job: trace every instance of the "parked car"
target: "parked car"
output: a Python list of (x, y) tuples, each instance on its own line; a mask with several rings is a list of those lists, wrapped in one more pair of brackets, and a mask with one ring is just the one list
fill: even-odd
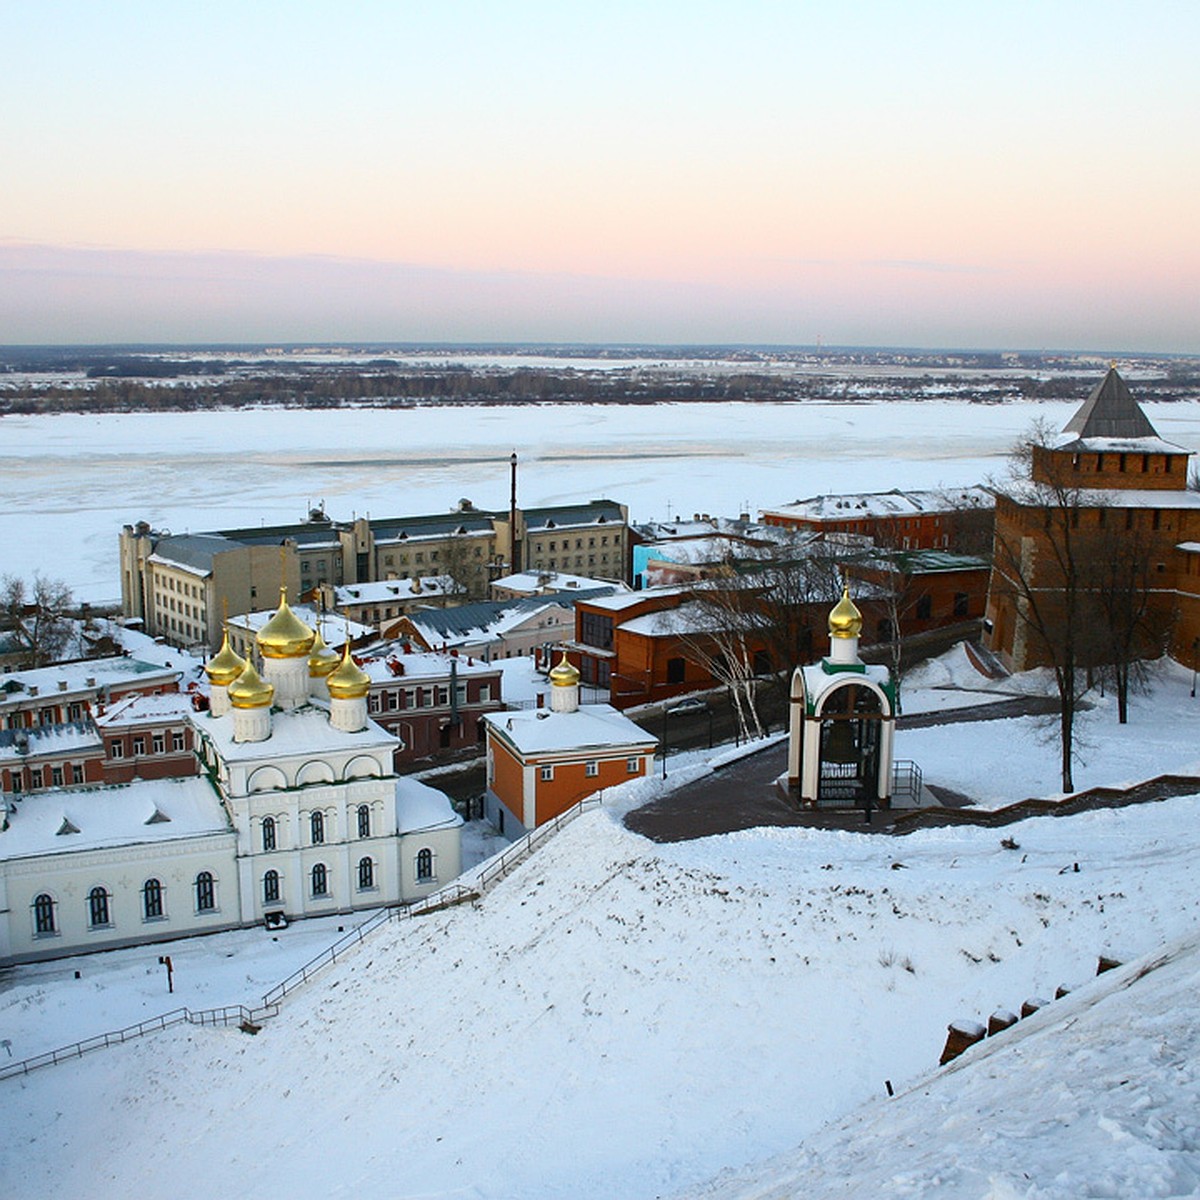
[(690, 697), (668, 707), (666, 711), (670, 715), (680, 715), (707, 711), (708, 707), (707, 703), (702, 697)]

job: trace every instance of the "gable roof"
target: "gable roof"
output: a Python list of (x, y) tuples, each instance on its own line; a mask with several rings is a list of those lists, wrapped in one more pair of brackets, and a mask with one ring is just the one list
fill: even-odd
[(1158, 434), (1114, 366), (1110, 368), (1104, 378), (1092, 391), (1085, 402), (1063, 429), (1063, 434), (1074, 433), (1081, 439), (1098, 438), (1157, 438)]

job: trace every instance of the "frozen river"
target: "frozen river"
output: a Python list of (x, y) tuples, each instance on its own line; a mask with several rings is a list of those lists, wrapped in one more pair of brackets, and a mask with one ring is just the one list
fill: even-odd
[[(429, 407), (399, 410), (268, 410), (130, 415), (6, 417), (0, 418), (0, 573), (45, 573), (65, 579), (80, 598), (98, 602), (118, 597), (117, 540), (119, 526), (143, 519), (174, 532), (301, 520), (310, 505), (322, 501), (335, 520), (365, 513), (378, 517), (447, 510), (465, 496), (481, 507), (508, 507), (508, 454), (520, 454), (519, 499), (526, 507), (607, 497), (629, 504), (633, 521), (700, 512), (734, 516), (825, 492), (975, 484), (1002, 473), (1009, 448), (1038, 416), (1060, 428), (1078, 404), (1012, 403), (996, 406), (924, 400), (920, 402), (526, 407)], [(1163, 438), (1200, 452), (1200, 404), (1146, 404), (1145, 408)]]

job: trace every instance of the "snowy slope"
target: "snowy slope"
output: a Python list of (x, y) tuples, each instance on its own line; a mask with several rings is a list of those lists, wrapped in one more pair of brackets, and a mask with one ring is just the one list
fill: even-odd
[[(202, 1180), (205, 1194), (514, 1197), (654, 1197), (792, 1149), (865, 1102), (878, 1111), (885, 1078), (904, 1089), (934, 1067), (949, 1019), (978, 1016), (1089, 978), (1102, 950), (1128, 960), (1200, 927), (1193, 866), (1200, 843), (1200, 799), (1188, 798), (1134, 808), (1028, 822), (1005, 829), (1021, 849), (1004, 850), (995, 830), (931, 830), (900, 839), (796, 830), (764, 830), (668, 846), (647, 844), (598, 810), (572, 824), (480, 904), (390, 928), (297, 997), (253, 1039), (233, 1030), (172, 1031), (2, 1086), (6, 1128), (0, 1164), (8, 1195), (175, 1196)], [(1071, 1136), (1053, 1093), (1034, 1084), (1048, 1099), (1043, 1117), (1019, 1125), (1029, 1142)], [(841, 1180), (850, 1196), (858, 1162), (835, 1142), (810, 1195)], [(965, 1106), (962, 1139), (982, 1124)], [(906, 1195), (939, 1194), (916, 1182)]]
[(1194, 933), (1088, 985), (999, 1036), (976, 1047), (946, 1069), (892, 1101), (882, 1100), (819, 1132), (797, 1151), (686, 1193), (691, 1200), (791, 1200), (796, 1196), (898, 1198), (935, 1196), (943, 1200), (1076, 1200), (1080, 1197), (1194, 1197), (1200, 1190), (1200, 1025), (1195, 998), (1200, 981), (1200, 938)]

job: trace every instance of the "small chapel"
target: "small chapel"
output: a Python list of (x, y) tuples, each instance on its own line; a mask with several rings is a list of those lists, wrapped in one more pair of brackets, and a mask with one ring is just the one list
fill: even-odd
[(839, 808), (885, 809), (891, 807), (893, 783), (893, 751), (898, 687), (885, 666), (864, 664), (859, 655), (859, 643), (864, 617), (851, 599), (848, 586), (829, 616), (830, 654), (813, 664), (796, 668), (791, 679), (789, 748), (786, 790), (793, 802), (806, 809)]

